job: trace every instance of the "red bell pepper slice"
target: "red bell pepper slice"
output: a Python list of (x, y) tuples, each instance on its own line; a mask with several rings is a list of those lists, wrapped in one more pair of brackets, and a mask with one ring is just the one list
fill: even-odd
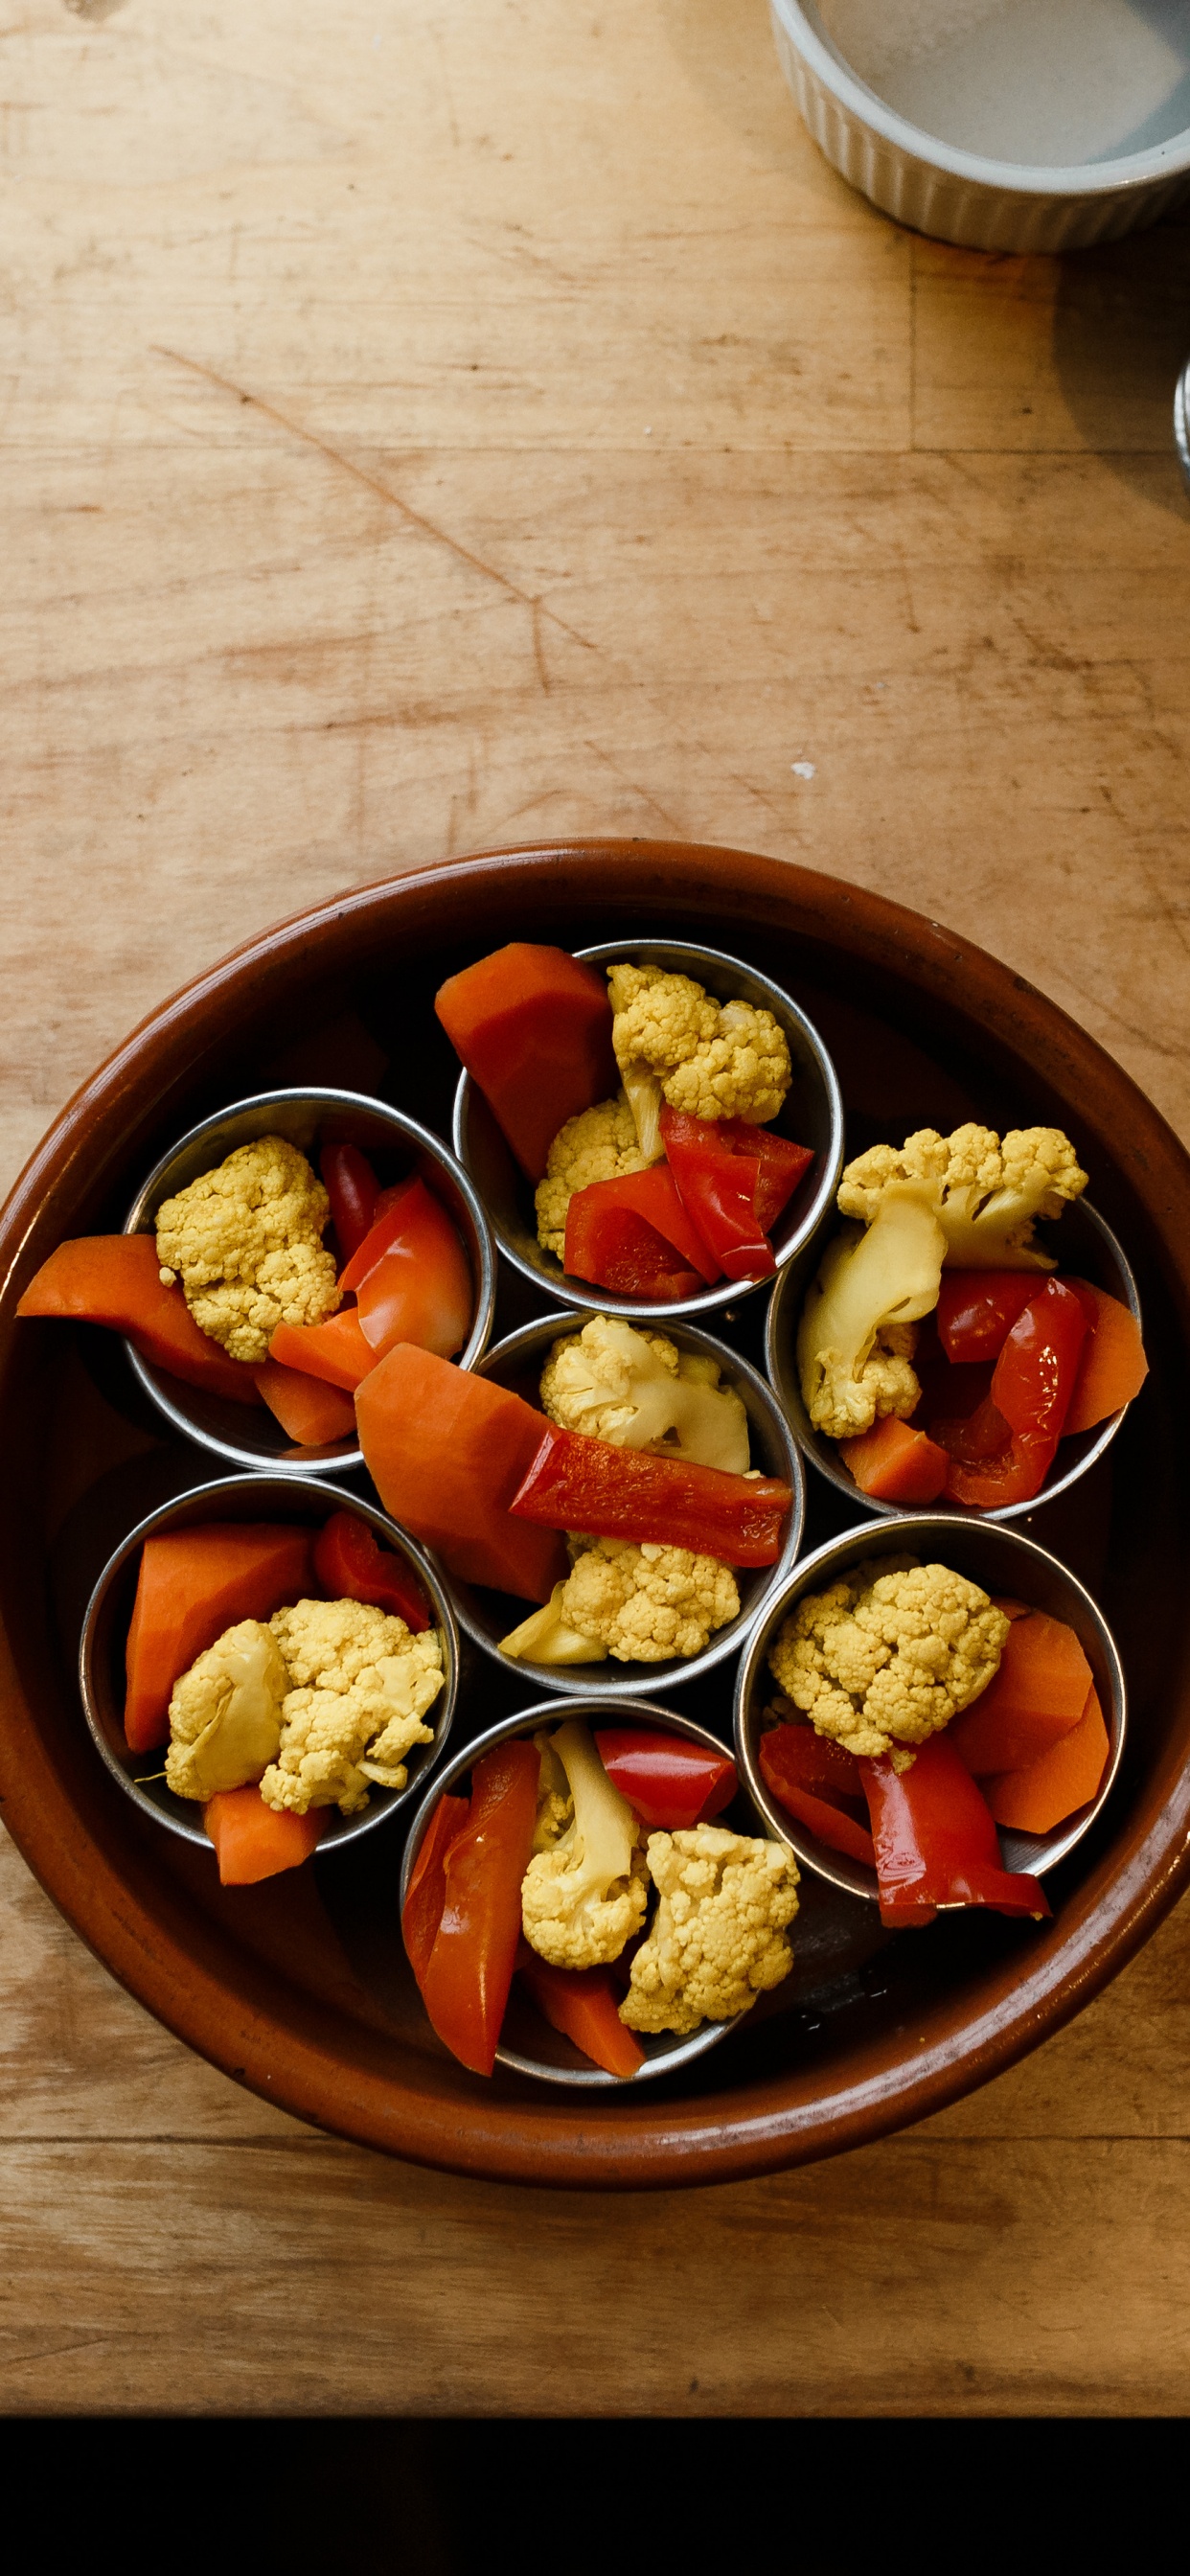
[(860, 1436), (840, 1442), (840, 1455), (860, 1489), (875, 1498), (918, 1503), (933, 1501), (943, 1492), (948, 1470), (947, 1452), (923, 1432), (890, 1415)]
[(331, 1215), (342, 1264), (347, 1264), (366, 1237), (374, 1220), (379, 1184), (368, 1158), (355, 1146), (345, 1142), (325, 1145), (320, 1156), (320, 1174), (330, 1200)]
[(530, 1856), (536, 1817), (540, 1758), (531, 1742), (515, 1738), (496, 1746), (474, 1764), (469, 1815), (444, 1855), (445, 1897), (442, 1915), (421, 1984), (423, 2001), (434, 2030), (460, 2062), (476, 2073), (491, 2075), (521, 1936), (521, 1886)]
[(682, 1201), (667, 1163), (658, 1162), (645, 1170), (594, 1183), (572, 1195), (567, 1212), (564, 1264), (567, 1273), (623, 1293), (670, 1294), (650, 1283), (682, 1271), (697, 1273), (695, 1293), (699, 1284), (714, 1284), (723, 1272)]
[(631, 1450), (551, 1425), (509, 1507), (513, 1515), (551, 1528), (670, 1545), (713, 1556), (732, 1566), (772, 1564), (780, 1553), (784, 1522), (792, 1501), (791, 1488), (780, 1480), (762, 1477), (752, 1479), (679, 1458)]
[(1036, 1273), (998, 1270), (955, 1270), (943, 1270), (936, 1313), (937, 1331), (947, 1358), (957, 1364), (996, 1359), (1017, 1317), (1038, 1291)]
[(935, 1420), (931, 1425), (931, 1436), (949, 1459), (967, 1466), (974, 1466), (998, 1457), (1007, 1449), (1011, 1439), (1010, 1425), (988, 1394), (970, 1416)]
[(411, 1871), (402, 1916), (402, 1930), (406, 1951), (419, 1987), (423, 1984), (446, 1902), (445, 1860), (449, 1850), (470, 1813), (470, 1799), (444, 1794), (435, 1805)]
[(1007, 1422), (1011, 1436), (1007, 1448), (974, 1467), (953, 1462), (946, 1489), (950, 1497), (986, 1508), (1032, 1498), (1039, 1492), (1053, 1460), (1077, 1382), (1087, 1330), (1086, 1312), (1080, 1297), (1052, 1276), (1024, 1307), (1005, 1339), (992, 1377), (991, 1402)]
[(474, 1297), (470, 1266), (461, 1239), (445, 1208), (415, 1175), (399, 1186), (342, 1275), (340, 1286), (356, 1292), (359, 1326), (377, 1361), (399, 1342), (410, 1342), (448, 1359), (465, 1343), (470, 1326)]
[(830, 1847), (874, 1869), (875, 1855), (871, 1833), (850, 1810), (863, 1804), (863, 1789), (857, 1762), (844, 1748), (818, 1736), (813, 1728), (790, 1722), (770, 1729), (759, 1738), (759, 1762), (763, 1778), (778, 1801)]
[(562, 1969), (545, 1961), (523, 1940), (517, 1952), (517, 1972), (545, 2020), (565, 2035), (597, 2065), (618, 2078), (631, 2078), (645, 2061), (645, 2052), (636, 2036), (619, 2018), (617, 1987), (609, 1968)]
[(331, 1599), (353, 1599), (401, 1617), (412, 1632), (421, 1634), (431, 1626), (431, 1616), (415, 1577), (390, 1548), (383, 1548), (369, 1524), (347, 1510), (333, 1513), (316, 1537), (313, 1554), (314, 1575)]
[(738, 1787), (734, 1763), (725, 1753), (719, 1754), (677, 1737), (640, 1728), (596, 1729), (595, 1742), (608, 1777), (648, 1827), (673, 1832), (711, 1819), (729, 1804)]
[(1004, 1871), (995, 1824), (985, 1800), (957, 1751), (941, 1733), (916, 1748), (912, 1767), (898, 1773), (889, 1757), (860, 1760), (859, 1767), (871, 1817), (882, 1922), (891, 1927), (925, 1925), (940, 1905), (982, 1906), (1011, 1915), (1048, 1916), (1051, 1910), (1039, 1881), (1031, 1876)]
[(679, 1194), (698, 1231), (728, 1277), (741, 1280), (771, 1277), (777, 1267), (767, 1232), (814, 1158), (810, 1150), (741, 1119), (703, 1120), (664, 1107), (659, 1127)]

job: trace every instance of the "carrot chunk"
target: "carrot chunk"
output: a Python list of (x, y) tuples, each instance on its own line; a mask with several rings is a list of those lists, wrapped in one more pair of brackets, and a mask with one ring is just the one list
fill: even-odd
[(553, 1137), (570, 1117), (617, 1092), (619, 1077), (611, 1045), (612, 1016), (605, 976), (558, 947), (515, 941), (447, 980), (436, 995), (436, 1012), (461, 1059), (485, 1097), (518, 1162), (533, 1181), (542, 1179)]
[(1090, 1666), (1073, 1628), (1035, 1609), (1011, 1623), (997, 1674), (982, 1695), (950, 1725), (947, 1735), (969, 1769), (978, 1777), (1027, 1767), (1076, 1725), (1084, 1711), (1092, 1681)]
[(460, 1578), (543, 1603), (568, 1569), (565, 1549), (557, 1533), (513, 1517), (508, 1508), (549, 1427), (545, 1417), (513, 1393), (412, 1344), (399, 1344), (375, 1367), (359, 1389), (356, 1410), (364, 1458), (386, 1508), (402, 1527), (440, 1553), (450, 1570)]
[(981, 1784), (995, 1820), (1005, 1827), (1045, 1835), (1097, 1796), (1111, 1746), (1097, 1693), (1092, 1686), (1080, 1721), (1032, 1764), (985, 1780)]
[(300, 1446), (318, 1447), (355, 1434), (355, 1412), (351, 1396), (336, 1385), (270, 1358), (252, 1371), (261, 1396), (291, 1441)]
[(356, 1306), (350, 1306), (318, 1325), (297, 1326), (283, 1323), (276, 1328), (269, 1346), (270, 1358), (289, 1369), (306, 1373), (351, 1393), (376, 1364), (377, 1354), (363, 1334)]
[(326, 1810), (314, 1809), (303, 1815), (267, 1807), (255, 1784), (216, 1794), (203, 1808), (203, 1823), (216, 1851), (222, 1885), (249, 1885), (301, 1864), (310, 1857), (319, 1839)]
[(24, 1291), (17, 1308), (19, 1316), (70, 1317), (113, 1328), (127, 1336), (144, 1358), (191, 1385), (238, 1402), (254, 1404), (260, 1401), (249, 1366), (233, 1359), (195, 1323), (179, 1285), (162, 1283), (155, 1241), (151, 1235), (77, 1237), (58, 1246)]
[(1088, 1334), (1072, 1399), (1063, 1426), (1063, 1436), (1090, 1429), (1133, 1399), (1143, 1384), (1148, 1371), (1139, 1324), (1126, 1304), (1087, 1282), (1078, 1281), (1078, 1289), (1094, 1299), (1098, 1312), (1093, 1331)]
[(148, 1537), (142, 1548), (136, 1595), (126, 1648), (127, 1682), (125, 1733), (131, 1750), (146, 1751), (168, 1740), (168, 1708), (174, 1682), (229, 1626), (249, 1617), (263, 1621), (284, 1603), (298, 1599), (311, 1588), (311, 1531), (288, 1524), (212, 1524)]
[(840, 1443), (840, 1455), (860, 1489), (874, 1498), (910, 1502), (931, 1502), (942, 1493), (949, 1470), (948, 1453), (920, 1431), (889, 1415), (866, 1433)]

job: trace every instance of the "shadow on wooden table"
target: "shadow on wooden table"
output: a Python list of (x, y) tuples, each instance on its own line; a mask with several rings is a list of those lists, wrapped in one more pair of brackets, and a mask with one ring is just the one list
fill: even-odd
[[(1188, 505), (1172, 442), (1172, 407), (1176, 381), (1190, 352), (1190, 222), (1157, 226), (1096, 250), (1072, 254), (1062, 261), (1053, 317), (1053, 359), (1061, 391), (1074, 422), (1089, 447), (1101, 454), (1123, 481), (1181, 517)], [(1152, 459), (1162, 459), (1166, 470), (1155, 476)]]

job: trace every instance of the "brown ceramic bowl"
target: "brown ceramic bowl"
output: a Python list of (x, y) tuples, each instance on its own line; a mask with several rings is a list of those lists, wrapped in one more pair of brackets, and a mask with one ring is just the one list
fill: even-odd
[[(1190, 1511), (1183, 1466), (1190, 1428), (1190, 1161), (1151, 1104), (1103, 1051), (1016, 972), (950, 932), (852, 885), (767, 857), (690, 845), (611, 841), (492, 853), (361, 889), (266, 933), (161, 1007), (64, 1110), (14, 1190), (0, 1227), (0, 1417), (6, 1465), (0, 1567), (0, 1785), (9, 1829), (63, 1912), (134, 1994), (217, 2065), (318, 2125), (411, 2159), (490, 2176), (597, 2189), (736, 2179), (844, 2149), (938, 2109), (1011, 2063), (1076, 2012), (1135, 1951), (1190, 1878)], [(194, 1483), (194, 1455), (148, 1406), (110, 1335), (14, 1317), (15, 1298), (52, 1247), (69, 1234), (118, 1229), (138, 1180), (174, 1137), (227, 1100), (290, 1081), (377, 1089), (340, 1059), (346, 1023), (395, 1056), (388, 1088), (395, 1103), (446, 1136), (457, 1072), (431, 1008), (437, 980), (513, 936), (582, 947), (656, 931), (749, 955), (805, 1008), (839, 1068), (853, 1153), (889, 1125), (1058, 1122), (1078, 1134), (1093, 1196), (1136, 1271), (1153, 1374), (1106, 1456), (1046, 1511), (1043, 1542), (1084, 1581), (1113, 1629), (1129, 1685), (1129, 1738), (1113, 1794), (1091, 1832), (1046, 1882), (1055, 1917), (1045, 1926), (951, 1919), (944, 1937), (881, 1934), (875, 1908), (807, 1877), (795, 1976), (690, 2071), (593, 2104), (550, 2092), (505, 2069), (482, 2085), (432, 2048), (394, 1928), (400, 1821), (334, 1860), (257, 1890), (212, 1892), (204, 1856), (142, 1817), (97, 1760), (80, 1712), (73, 1664), (86, 1599), (112, 1548), (154, 1505)], [(486, 1660), (477, 1686), (462, 1689), (454, 1745), (524, 1704)], [(855, 1515), (816, 1477), (806, 1544), (816, 1548)], [(690, 1713), (728, 1737), (727, 1684), (720, 1671), (690, 1689)], [(717, 1327), (755, 1361), (756, 1297)], [(504, 1275), (501, 1336), (532, 1314), (514, 1276)]]

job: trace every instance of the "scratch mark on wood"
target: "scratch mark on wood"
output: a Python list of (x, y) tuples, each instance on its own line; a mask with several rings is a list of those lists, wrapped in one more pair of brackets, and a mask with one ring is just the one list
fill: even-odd
[(266, 398), (241, 387), (206, 364), (160, 344), (152, 344), (153, 352), (193, 373), (245, 406), (250, 406), (284, 432), (314, 449), (403, 517), (407, 524), (447, 549), (458, 560), (493, 583), (536, 616), (544, 617), (584, 649), (595, 651), (596, 645), (565, 621), (540, 598), (530, 594), (497, 567), (492, 566), (461, 541), (409, 504), (402, 496), (306, 426), (290, 418)]
[(626, 775), (612, 758), (599, 744), (587, 739), (584, 746), (608, 767), (621, 783), (659, 814), (675, 833), (681, 836), (685, 827), (670, 813), (650, 791)]

